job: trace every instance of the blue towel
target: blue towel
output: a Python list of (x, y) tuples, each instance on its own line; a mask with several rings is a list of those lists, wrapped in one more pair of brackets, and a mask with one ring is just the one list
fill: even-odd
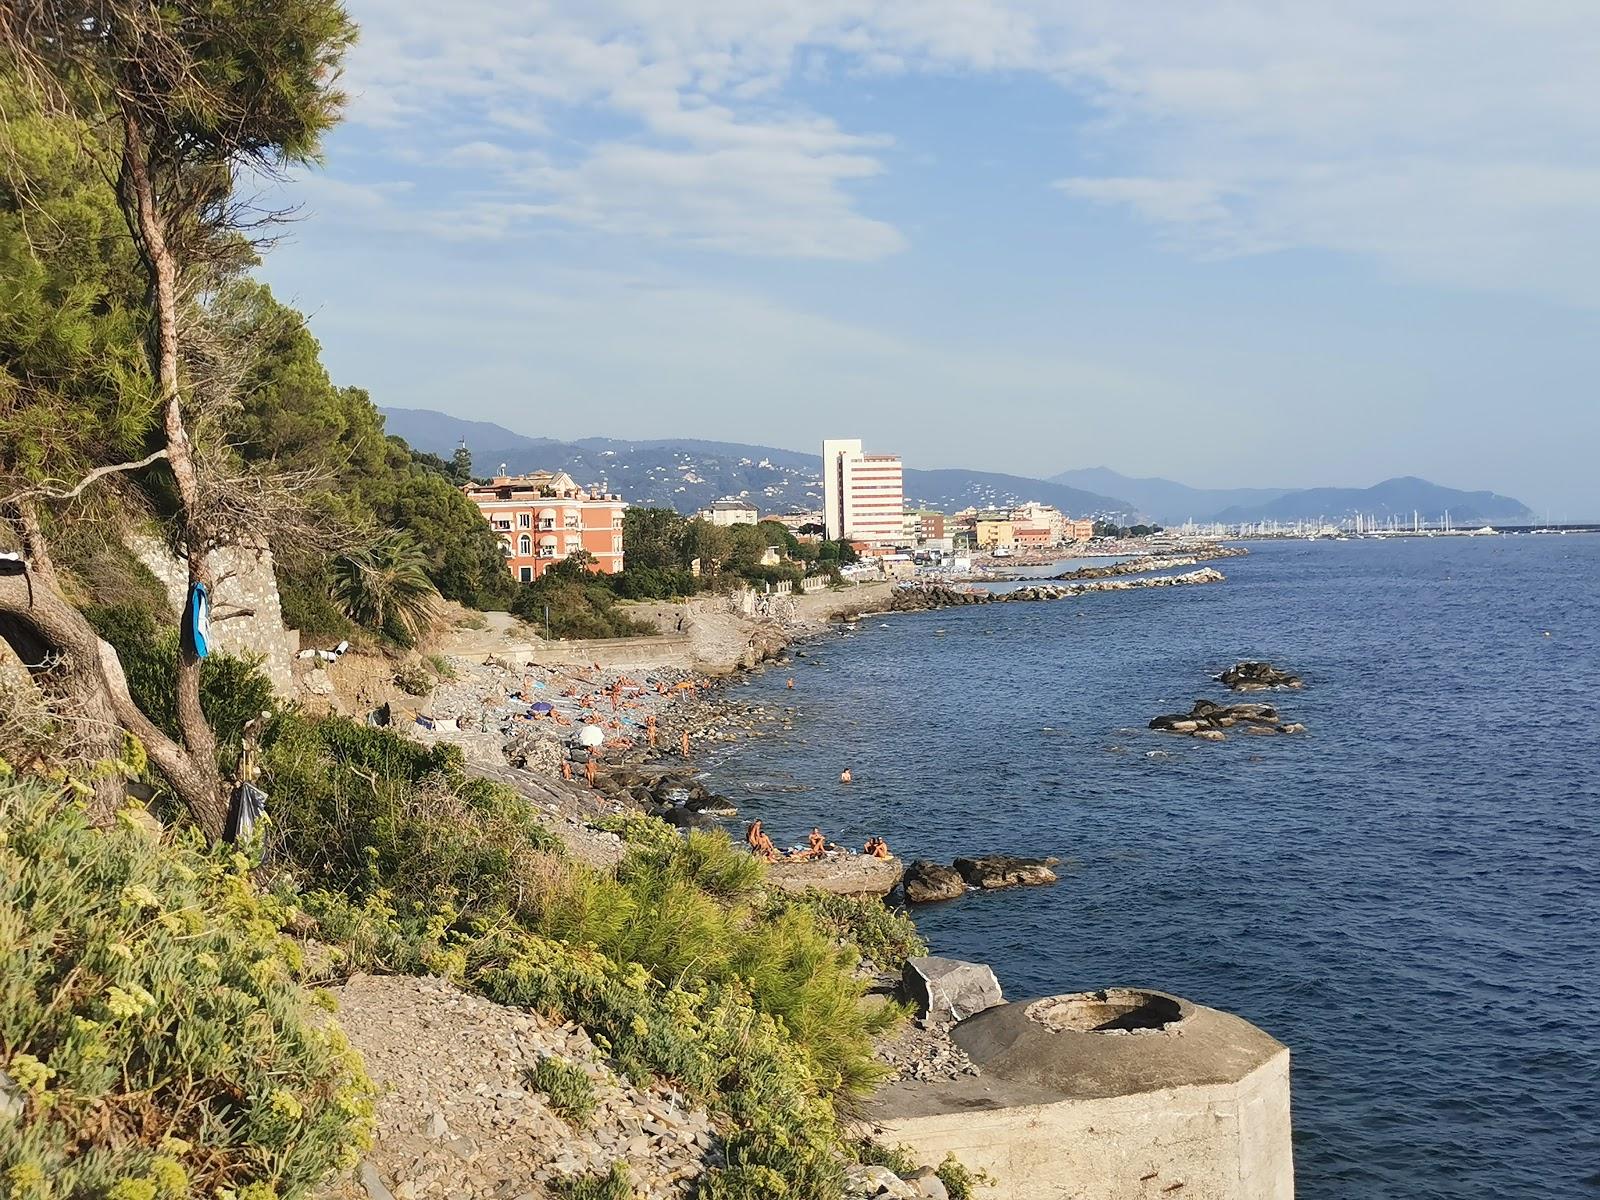
[(208, 588), (202, 583), (195, 583), (191, 587), (184, 615), (182, 631), (186, 648), (197, 658), (203, 659), (209, 654), (210, 626), (209, 616), (210, 606)]

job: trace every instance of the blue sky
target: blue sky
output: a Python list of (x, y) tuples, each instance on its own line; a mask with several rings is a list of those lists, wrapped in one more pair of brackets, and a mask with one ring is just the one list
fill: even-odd
[(318, 171), (296, 174), (283, 191), (302, 211), (262, 270), (281, 297), (307, 311), (337, 381), (367, 387), (381, 405), (435, 408), (548, 437), (685, 435), (810, 449), (824, 436), (860, 436), (920, 467), (957, 465), (1041, 475), (1092, 464), (1204, 485), (1365, 485), (1399, 473), (1510, 493), (1557, 517), (1600, 516), (1596, 317), (1600, 312), (1600, 7), (1576, 0), (1472, 3), (1231, 1), (827, 0), (782, 5), (740, 0), (411, 3), (351, 0), (364, 34), (346, 69), (351, 103)]

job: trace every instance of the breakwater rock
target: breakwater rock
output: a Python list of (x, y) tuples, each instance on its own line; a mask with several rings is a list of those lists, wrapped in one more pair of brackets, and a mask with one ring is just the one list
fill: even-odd
[(1232, 690), (1240, 692), (1250, 692), (1279, 689), (1301, 689), (1305, 682), (1298, 676), (1262, 661), (1243, 661), (1227, 669), (1214, 678)]
[(1149, 722), (1149, 729), (1184, 734), (1207, 740), (1225, 740), (1225, 730), (1238, 726), (1250, 733), (1301, 733), (1306, 731), (1302, 724), (1283, 721), (1275, 706), (1257, 703), (1221, 705), (1209, 700), (1199, 699), (1188, 713), (1158, 716)]
[(1054, 601), (1100, 592), (1198, 585), (1222, 582), (1227, 578), (1215, 568), (1206, 567), (1185, 574), (1123, 579), (1107, 579), (1076, 583), (1043, 582), (1002, 593), (991, 593), (980, 591), (962, 591), (942, 585), (915, 585), (898, 589), (891, 598), (887, 611), (894, 612), (928, 611), (950, 607), (995, 603)]
[(999, 855), (986, 855), (978, 857), (954, 859), (954, 867), (968, 885), (981, 890), (995, 890), (1019, 886), (1035, 886), (1057, 882), (1057, 877), (1052, 868), (1061, 862), (1057, 857), (1033, 858)]
[(1216, 559), (1238, 557), (1250, 554), (1244, 546), (1219, 546), (1200, 548), (1192, 553), (1176, 555), (1148, 555), (1118, 563), (1078, 568), (1052, 577), (1057, 581), (1075, 581), (1100, 579), (1143, 574), (1156, 570), (1173, 569)]

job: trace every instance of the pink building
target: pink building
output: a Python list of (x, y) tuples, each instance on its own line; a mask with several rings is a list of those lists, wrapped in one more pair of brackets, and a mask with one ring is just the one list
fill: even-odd
[(500, 538), (512, 576), (525, 583), (538, 579), (549, 567), (582, 549), (596, 559), (591, 569), (599, 573), (617, 573), (623, 570), (623, 515), (628, 505), (617, 495), (587, 492), (563, 472), (540, 471), (516, 476), (499, 475), (487, 484), (469, 484), (464, 490)]

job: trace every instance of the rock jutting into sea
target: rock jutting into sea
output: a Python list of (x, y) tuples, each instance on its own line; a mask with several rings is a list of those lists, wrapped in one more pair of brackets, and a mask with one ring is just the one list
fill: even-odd
[(1278, 689), (1301, 689), (1304, 685), (1303, 678), (1262, 661), (1242, 661), (1218, 674), (1215, 679), (1234, 691), (1249, 692)]
[(1057, 581), (1091, 580), (1143, 574), (1151, 571), (1190, 566), (1209, 560), (1249, 555), (1249, 549), (1239, 546), (1215, 546), (1201, 549), (1189, 554), (1170, 556), (1148, 555), (1118, 563), (1078, 568), (1052, 577)]
[(1184, 734), (1206, 740), (1220, 741), (1226, 738), (1224, 730), (1237, 726), (1249, 733), (1281, 733), (1288, 734), (1305, 732), (1305, 725), (1282, 720), (1276, 708), (1270, 705), (1257, 703), (1222, 705), (1206, 699), (1196, 701), (1189, 713), (1158, 716), (1149, 722), (1149, 729)]
[(1037, 886), (1056, 882), (1057, 877), (1052, 868), (1061, 862), (1056, 857), (1034, 858), (992, 854), (954, 859), (953, 865), (947, 866), (928, 860), (916, 860), (907, 867), (902, 882), (903, 895), (908, 903), (929, 903), (957, 898), (969, 890), (989, 891), (1021, 886)]
[(889, 602), (887, 612), (927, 611), (949, 607), (994, 603), (1051, 601), (1071, 598), (1091, 593), (1206, 584), (1221, 582), (1227, 578), (1219, 571), (1208, 567), (1184, 574), (1131, 579), (1110, 579), (1071, 584), (1048, 582), (1022, 587), (1007, 593), (991, 593), (979, 591), (963, 591), (943, 585), (915, 585), (897, 590)]
[(902, 881), (904, 897), (908, 903), (929, 903), (957, 898), (965, 893), (967, 885), (960, 873), (954, 868), (926, 859), (917, 859), (907, 866)]
[(1061, 863), (1057, 857), (1033, 858), (993, 854), (970, 858), (955, 858), (953, 866), (968, 885), (981, 890), (992, 890), (1020, 886), (1035, 886), (1057, 882), (1057, 876), (1051, 868)]

